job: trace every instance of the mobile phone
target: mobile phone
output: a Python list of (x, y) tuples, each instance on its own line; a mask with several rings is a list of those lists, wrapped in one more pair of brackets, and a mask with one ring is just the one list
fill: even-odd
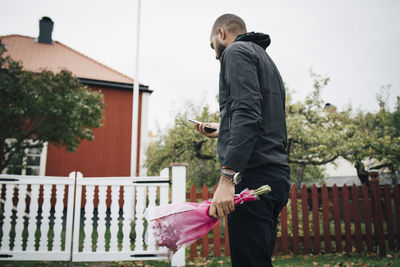
[[(205, 131), (208, 133), (212, 133), (216, 131), (218, 129), (206, 126), (205, 127)], [(191, 119), (188, 119), (188, 121), (194, 123), (194, 124), (196, 123), (201, 124), (201, 122)]]

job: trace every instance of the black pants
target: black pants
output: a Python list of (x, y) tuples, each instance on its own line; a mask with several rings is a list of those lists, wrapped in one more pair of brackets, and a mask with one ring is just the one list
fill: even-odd
[(268, 194), (261, 196), (260, 200), (244, 203), (236, 207), (234, 212), (228, 215), (228, 220), (229, 238), (232, 266), (235, 267), (255, 267), (272, 266), (271, 257), (276, 243), (277, 233), (278, 217), (283, 207), (287, 204), (290, 186), (288, 172), (279, 169), (275, 170), (269, 170), (267, 175), (262, 172), (246, 173), (243, 178), (241, 183), (238, 184), (235, 189), (236, 193), (240, 193), (244, 188), (255, 189), (262, 185), (267, 184), (271, 186), (272, 191)]

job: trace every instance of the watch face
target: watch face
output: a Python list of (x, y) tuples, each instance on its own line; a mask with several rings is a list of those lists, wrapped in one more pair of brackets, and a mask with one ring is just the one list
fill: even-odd
[(238, 184), (241, 180), (242, 176), (240, 173), (235, 173), (235, 176), (234, 174), (233, 180), (234, 184)]

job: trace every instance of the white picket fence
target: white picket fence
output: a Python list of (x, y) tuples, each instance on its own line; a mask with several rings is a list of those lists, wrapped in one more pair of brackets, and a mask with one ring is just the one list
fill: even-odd
[[(168, 251), (164, 248), (159, 248), (156, 244), (150, 227), (144, 217), (144, 211), (146, 207), (167, 204), (171, 198), (172, 202), (180, 202), (185, 200), (186, 166), (176, 165), (172, 167), (172, 179), (169, 178), (169, 169), (164, 169), (159, 176), (149, 177), (107, 177), (83, 178), (82, 174), (73, 172), (67, 177), (40, 177), (34, 176), (0, 175), (0, 197), (1, 202), (0, 221), (1, 227), (0, 260), (96, 261), (128, 261), (135, 260), (168, 259)], [(175, 254), (171, 260), (171, 266), (185, 266), (185, 252), (183, 248)]]
[[(1, 191), (1, 235), (0, 260), (69, 260), (70, 256), (72, 227), (73, 203), (75, 176), (72, 172), (69, 177), (40, 177), (30, 176), (0, 175)], [(51, 203), (52, 193), (55, 199), (55, 205), (51, 208)], [(65, 208), (63, 202), (64, 196), (67, 200), (67, 205)], [(49, 242), (49, 233), (53, 236), (51, 244)]]

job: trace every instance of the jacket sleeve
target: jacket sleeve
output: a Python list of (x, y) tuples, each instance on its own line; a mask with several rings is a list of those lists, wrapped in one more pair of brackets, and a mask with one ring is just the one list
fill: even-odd
[(251, 50), (247, 49), (241, 45), (237, 45), (228, 48), (225, 52), (223, 65), (224, 69), (225, 77), (229, 90), (230, 97), (232, 102), (228, 108), (230, 124), (230, 130), (229, 141), (224, 156), (224, 161), (222, 165), (235, 171), (240, 172), (244, 170), (257, 141), (262, 113), (262, 100), (256, 67)]

